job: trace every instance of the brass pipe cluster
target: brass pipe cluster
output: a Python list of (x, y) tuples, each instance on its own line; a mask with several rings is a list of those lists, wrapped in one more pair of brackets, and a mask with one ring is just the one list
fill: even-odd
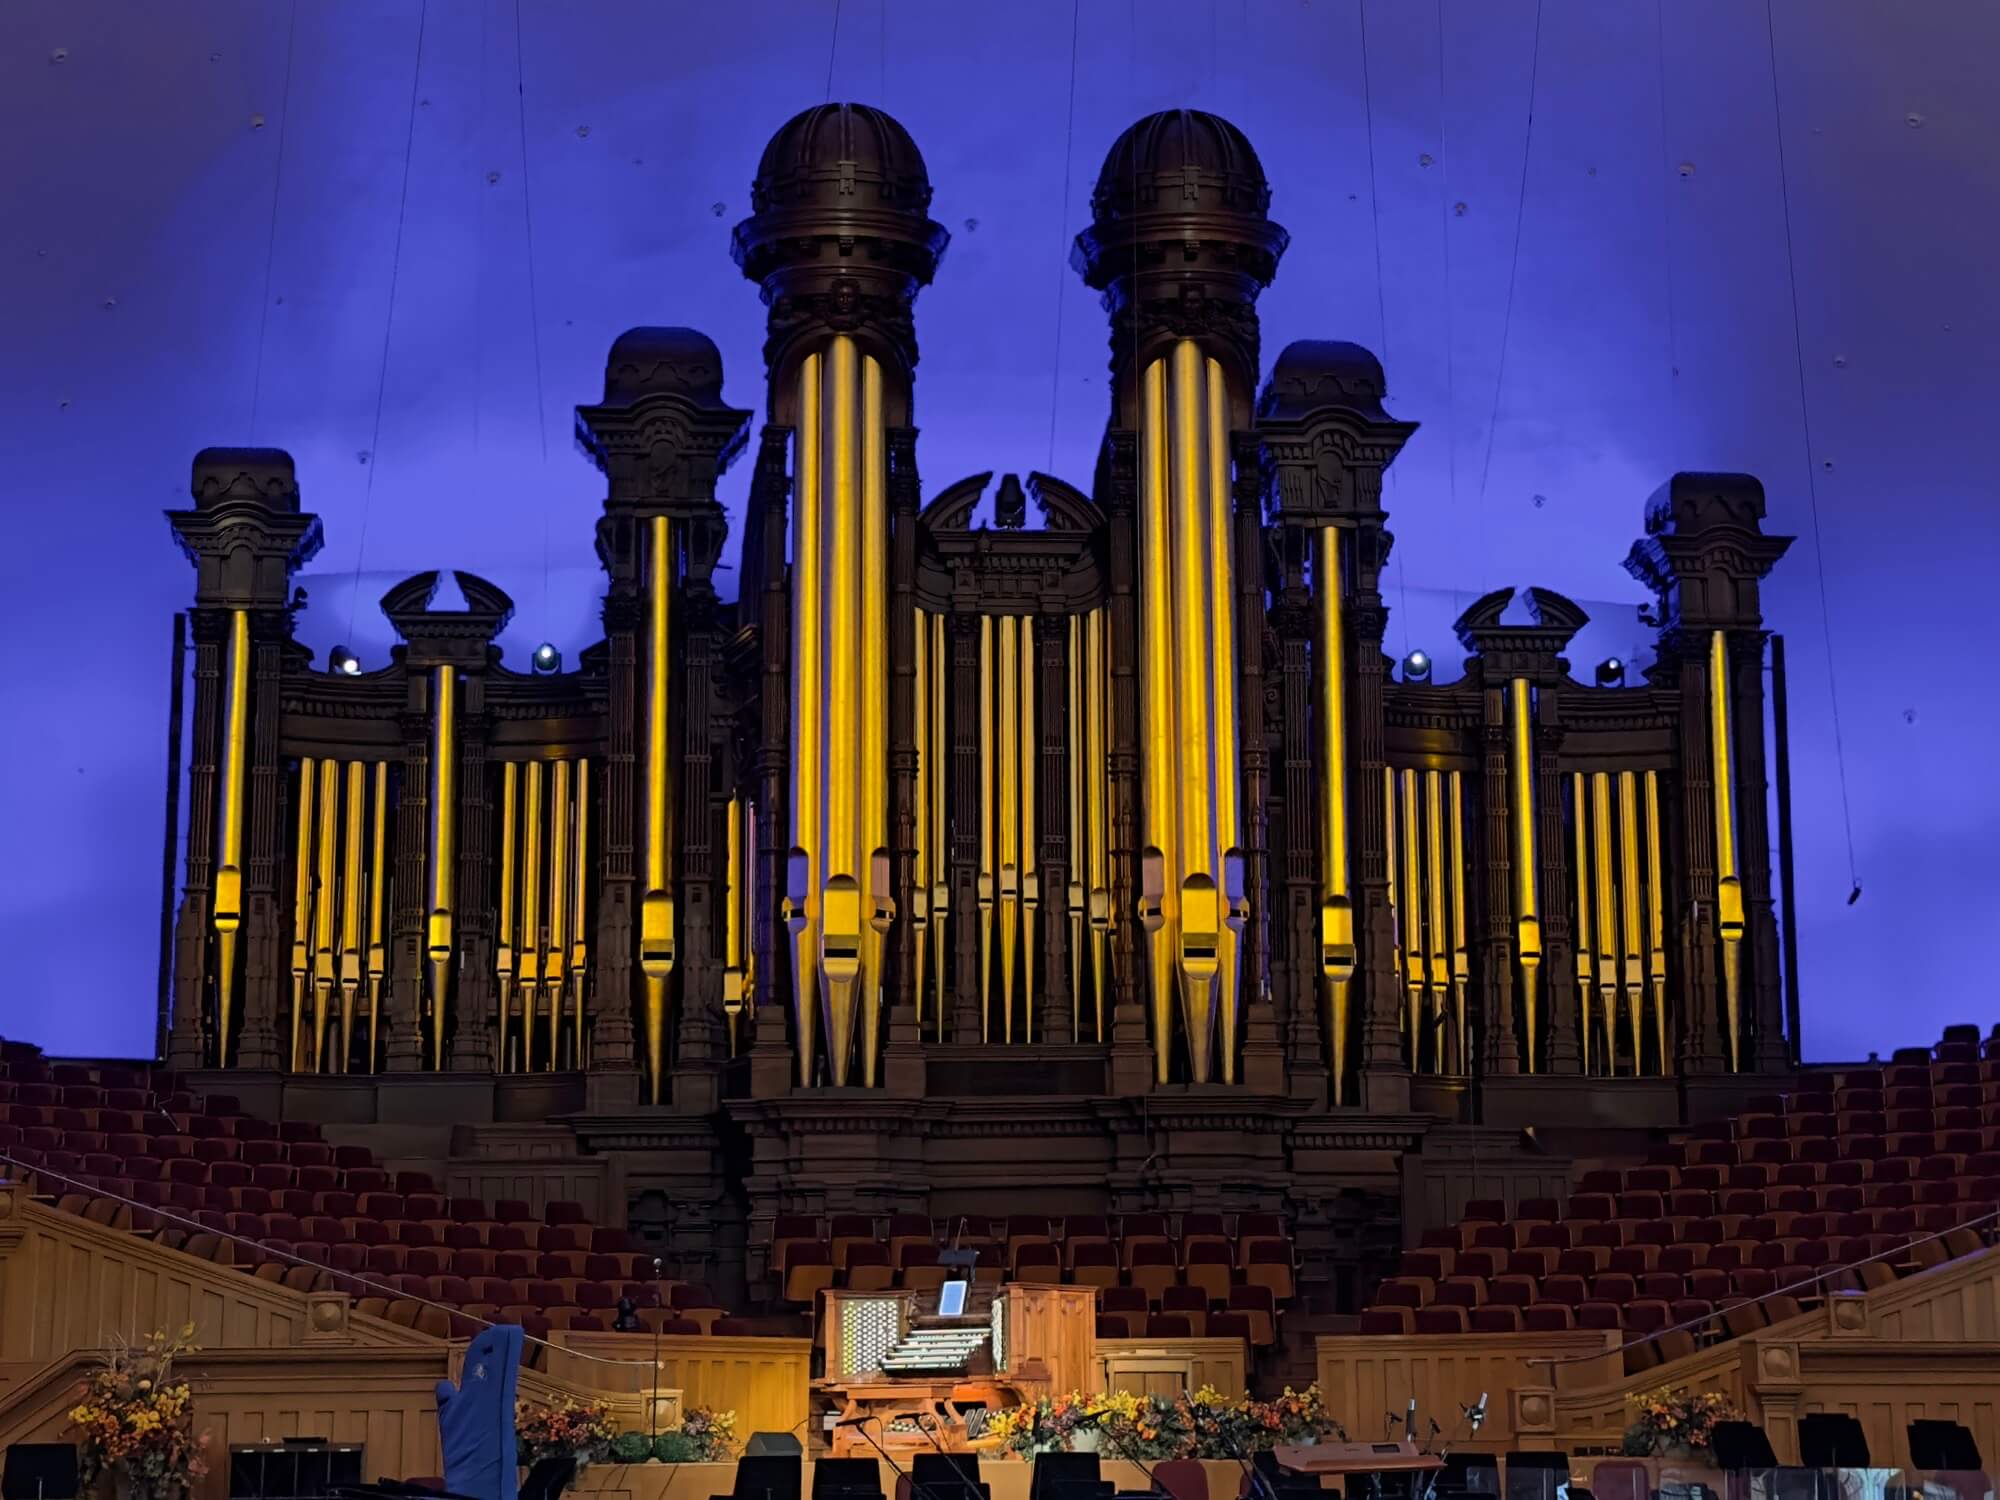
[[(1574, 862), (1572, 892), (1576, 917), (1576, 967), (1580, 1008), (1582, 1065), (1586, 1073), (1670, 1073), (1666, 1011), (1664, 929), (1657, 772), (1573, 772), (1570, 779)], [(1652, 1018), (1649, 1038), (1646, 1014), (1650, 997)], [(1642, 844), (1640, 798), (1645, 800)]]
[(1001, 1042), (1015, 1041), (1016, 995), (1021, 995), (1021, 1040), (1033, 1040), (1035, 996), (1035, 928), (1040, 896), (1036, 862), (1038, 832), (1036, 774), (1039, 751), (1033, 618), (1024, 615), (981, 618), (980, 652), (982, 753), (982, 792), (979, 891), (983, 1039), (992, 1038), (991, 948), (997, 925), (999, 986), (997, 1006)]
[(586, 1059), (584, 1008), (588, 953), (588, 888), (589, 762), (581, 758), (501, 764), (500, 883), (495, 951), (498, 1068), (502, 1071), (553, 1071), (563, 1063), (562, 1036), (565, 1015), (572, 1025), (568, 1065), (581, 1069)]
[(1405, 994), (1404, 1034), (1412, 1071), (1441, 1074), (1466, 1071), (1469, 1030), (1464, 1001), (1469, 980), (1469, 957), (1465, 942), (1464, 850), (1461, 775), (1438, 768), (1389, 770), (1391, 886), (1401, 888), (1396, 900), (1401, 970)]
[(887, 517), (883, 377), (880, 364), (844, 335), (836, 335), (800, 365), (793, 552), (794, 847), (787, 916), (794, 933), (801, 1083), (813, 1080), (815, 999), (822, 1007), (831, 1083), (847, 1085), (858, 1039), (864, 1083), (874, 1083), (878, 1051), (884, 938), (894, 915), (887, 856)]
[(1171, 1049), (1172, 997), (1178, 992), (1193, 1081), (1209, 1082), (1220, 1049), (1222, 1080), (1234, 1081), (1238, 985), (1238, 933), (1247, 913), (1238, 845), (1237, 720), (1227, 441), (1228, 393), (1222, 368), (1191, 340), (1182, 340), (1142, 372), (1139, 533), (1141, 560), (1142, 733), (1146, 774), (1141, 917), (1147, 927), (1157, 1078), (1167, 1081)]
[(1717, 929), (1723, 946), (1725, 993), (1725, 1061), (1732, 1071), (1740, 1066), (1741, 1016), (1741, 945), (1745, 929), (1743, 898), (1737, 863), (1733, 789), (1727, 640), (1719, 629), (1711, 634), (1709, 685), (1717, 887)]
[(1525, 1043), (1523, 1072), (1536, 1072), (1539, 1034), (1539, 993), (1537, 979), (1542, 957), (1541, 935), (1537, 904), (1534, 786), (1530, 685), (1525, 678), (1513, 678), (1509, 685), (1511, 744), (1510, 764), (1510, 804), (1515, 904), (1516, 960), (1521, 970)]
[(292, 848), (294, 868), (291, 963), (292, 1005), (288, 1058), (292, 1071), (346, 1072), (349, 1068), (360, 1005), (366, 1005), (367, 1046), (360, 1066), (371, 1072), (378, 1062), (381, 993), (386, 973), (385, 910), (388, 763), (306, 758), (300, 760)]
[(1112, 914), (1108, 888), (1108, 838), (1109, 772), (1105, 751), (1108, 683), (1104, 650), (1104, 613), (1101, 608), (1069, 619), (1068, 646), (1069, 660), (1067, 725), (1070, 817), (1068, 914), (1069, 918), (1073, 1040), (1082, 1039), (1084, 974), (1090, 974), (1095, 1039), (1105, 1040), (1106, 961)]

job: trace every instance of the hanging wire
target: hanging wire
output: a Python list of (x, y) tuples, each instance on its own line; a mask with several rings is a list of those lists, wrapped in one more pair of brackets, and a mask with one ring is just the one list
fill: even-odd
[(1656, 21), (1662, 226), (1662, 241), (1665, 248), (1665, 280), (1670, 387), (1670, 406), (1675, 451), (1680, 451), (1684, 438), (1679, 380), (1675, 262), (1676, 258), (1673, 236), (1672, 181), (1668, 166), (1667, 87), (1664, 30), (1664, 0), (1656, 0)]
[(1074, 120), (1081, 0), (1073, 0), (1072, 28), (1063, 179), (1055, 317), (1054, 356), (1052, 373), (1047, 470), (1053, 474), (1055, 467), (1055, 452), (1060, 393), (1064, 298), (1067, 283), (1069, 235), (1067, 227), (1072, 176)]
[[(475, 455), (481, 448), (485, 345), (484, 286), (486, 267), (486, 197), (491, 184), (485, 182), (483, 172), (475, 175), (475, 184), (480, 194), (475, 219), (475, 284), (473, 301), (475, 346), (473, 429)], [(488, 71), (488, 23), (492, 7), (489, 0), (482, 0), (480, 8), (479, 73), (474, 140), (483, 151), (485, 142)]]
[(1831, 720), (1850, 878), (1855, 897), (1860, 892), (1840, 716), (1825, 567), (1825, 554), (1820, 517), (1803, 350), (1793, 230), (1785, 152), (1775, 38), (1773, 0), (1766, 0), (1767, 34), (1790, 298), (1794, 325), (1794, 344), (1810, 511), (1831, 712)]
[(1526, 189), (1529, 175), (1542, 17), (1542, 0), (1536, 0), (1526, 123), (1524, 132), (1523, 161), (1518, 190), (1516, 224), (1514, 229), (1495, 387), (1481, 474), (1478, 502), (1483, 519), (1499, 412), (1502, 398), (1525, 212)]
[[(525, 117), (524, 54), (520, 0), (515, 0), (514, 11), (516, 49), (517, 121), (522, 179), (523, 218), (530, 307), (531, 343), (534, 367), (537, 425), (542, 465), (547, 463), (546, 403), (545, 399), (537, 282), (535, 266), (531, 184)], [(542, 621), (545, 631), (548, 625), (549, 605), (550, 530), (553, 507), (543, 506), (543, 560)]]
[[(1447, 388), (1445, 431), (1447, 450), (1448, 497), (1452, 513), (1456, 510), (1455, 309), (1452, 288), (1450, 235), (1451, 203), (1449, 191), (1450, 158), (1446, 109), (1447, 97), (1443, 0), (1437, 0), (1436, 11), (1438, 96), (1438, 133), (1439, 197), (1446, 333), (1446, 366)], [(1398, 559), (1399, 588), (1403, 593), (1406, 653), (1408, 641), (1408, 610), (1403, 565)], [(1485, 543), (1485, 516), (1482, 508), (1478, 515), (1479, 550), (1483, 559), (1489, 555)], [(1455, 607), (1459, 591), (1454, 590)]]
[[(1359, 32), (1359, 52), (1363, 89), (1364, 114), (1370, 193), (1370, 205), (1377, 290), (1380, 360), (1385, 372), (1390, 362), (1386, 315), (1386, 287), (1383, 264), (1381, 210), (1377, 171), (1372, 106), (1372, 88), (1367, 45), (1366, 0), (1357, 0), (1357, 16)], [(1400, 609), (1406, 656), (1409, 648), (1409, 616), (1404, 561), (1399, 554), (1397, 561)], [(1397, 472), (1392, 464), (1387, 472), (1391, 486), (1398, 484)]]
[(246, 439), (254, 444), (261, 394), (261, 382), (271, 301), (271, 290), (275, 253), (275, 242), (282, 185), (286, 135), (288, 129), (297, 15), (297, 0), (292, 0), (288, 22), (285, 70), (280, 106), (280, 126), (277, 136), (270, 217), (257, 349), (254, 366), (252, 403)]
[(350, 592), (347, 633), (352, 635), (367, 539), (375, 476), (379, 466), (379, 445), (404, 230), (407, 217), (408, 195), (424, 43), (427, 25), (428, 0), (422, 0), (412, 75), (405, 153), (387, 308), (378, 376), (378, 388), (359, 528), (353, 586)]
[(831, 103), (832, 91), (839, 36), (841, 12), (841, 0), (833, 0), (832, 20), (825, 89), (825, 103)]

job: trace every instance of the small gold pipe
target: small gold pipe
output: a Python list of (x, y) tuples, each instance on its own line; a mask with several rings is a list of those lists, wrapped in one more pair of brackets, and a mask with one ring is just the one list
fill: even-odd
[(1617, 956), (1619, 945), (1618, 916), (1613, 887), (1614, 871), (1613, 822), (1609, 773), (1598, 770), (1591, 778), (1597, 942), (1597, 983), (1606, 1032), (1606, 1066), (1609, 1073), (1616, 1074), (1619, 1065)]
[(1067, 621), (1067, 715), (1065, 727), (1067, 753), (1069, 824), (1068, 938), (1072, 1005), (1072, 1043), (1080, 1042), (1083, 1006), (1082, 961), (1085, 924), (1087, 867), (1085, 787), (1087, 727), (1084, 680), (1084, 619), (1073, 615)]
[(571, 766), (568, 760), (558, 759), (551, 766), (549, 856), (549, 933), (542, 978), (548, 1006), (548, 1044), (546, 1070), (555, 1072), (560, 1066), (560, 1032), (566, 992), (566, 966), (569, 926), (570, 871), (567, 864), (572, 840), (569, 823)]
[(575, 763), (573, 825), (574, 830), (572, 871), (570, 983), (575, 999), (574, 1008), (573, 1065), (580, 1072), (588, 1067), (585, 1039), (585, 985), (588, 962), (588, 931), (586, 902), (588, 883), (588, 759), (579, 757)]
[(1592, 1025), (1593, 1019), (1592, 996), (1594, 984), (1592, 876), (1590, 869), (1589, 798), (1585, 776), (1579, 772), (1572, 774), (1574, 846), (1574, 878), (1577, 916), (1575, 964), (1580, 1015), (1582, 1068), (1586, 1074), (1590, 1072), (1593, 1049)]
[(294, 842), (295, 886), (291, 967), (293, 1004), (290, 1031), (290, 1068), (301, 1072), (305, 1066), (302, 1051), (306, 1002), (311, 971), (314, 873), (313, 868), (314, 795), (316, 788), (316, 771), (313, 757), (301, 757)]
[(1654, 1022), (1662, 1074), (1674, 1072), (1674, 1060), (1669, 1049), (1666, 992), (1665, 926), (1658, 777), (1656, 770), (1648, 769), (1644, 776), (1649, 914), (1648, 974), (1653, 994)]
[(519, 864), (521, 876), (519, 968), (518, 983), (522, 1012), (522, 1072), (534, 1071), (533, 1051), (537, 1017), (537, 998), (541, 985), (543, 936), (541, 895), (543, 766), (538, 759), (525, 764), (521, 811), (523, 840)]
[[(663, 514), (648, 518), (647, 582), (645, 850), (646, 887), (641, 900), (640, 964), (644, 991), (648, 1099), (657, 1105), (665, 1095), (667, 982), (676, 958), (674, 901), (670, 889), (670, 814), (672, 794), (668, 743), (671, 649), (671, 594), (674, 566), (671, 521)], [(524, 994), (524, 1035), (532, 1035), (528, 997)], [(561, 1007), (560, 991), (549, 995), (552, 1011)], [(534, 947), (540, 948), (540, 931), (535, 932)]]
[[(1166, 363), (1157, 359), (1148, 364), (1142, 376), (1142, 424), (1139, 444), (1140, 478), (1139, 516), (1142, 679), (1142, 763), (1146, 782), (1142, 809), (1144, 824), (1141, 889), (1155, 885), (1147, 915), (1151, 1014), (1157, 1082), (1169, 1081), (1180, 887), (1176, 801), (1180, 784), (1175, 709), (1173, 570), (1169, 517)], [(1150, 864), (1157, 878), (1149, 881), (1144, 872)]]
[(737, 1024), (743, 1001), (743, 928), (741, 897), (744, 881), (744, 847), (743, 802), (733, 794), (728, 800), (726, 810), (726, 859), (723, 901), (725, 915), (723, 992), (722, 997), (728, 1037), (729, 1056), (737, 1053)]
[(345, 849), (343, 863), (343, 901), (339, 979), (340, 995), (340, 1046), (334, 1071), (346, 1073), (349, 1064), (356, 998), (362, 979), (363, 841), (367, 791), (365, 765), (359, 761), (346, 762)]
[(1713, 795), (1716, 829), (1717, 923), (1724, 950), (1727, 1066), (1733, 1071), (1739, 1067), (1740, 1035), (1740, 944), (1744, 930), (1744, 910), (1736, 860), (1729, 696), (1729, 669), (1725, 634), (1717, 629), (1711, 636), (1709, 685)]
[(1210, 594), (1211, 563), (1206, 511), (1204, 441), (1206, 427), (1205, 368), (1198, 344), (1183, 338), (1173, 346), (1169, 376), (1172, 454), (1170, 476), (1176, 675), (1176, 728), (1179, 760), (1180, 960), (1184, 1018), (1193, 1083), (1208, 1083), (1213, 1068), (1215, 994), (1224, 925), (1220, 919), (1220, 862), (1216, 839), (1217, 794), (1213, 778), (1215, 746)]
[(1632, 1039), (1635, 1074), (1643, 1073), (1643, 1032), (1642, 1012), (1643, 966), (1640, 950), (1641, 935), (1637, 795), (1637, 777), (1630, 771), (1620, 771), (1617, 782), (1620, 823), (1620, 877), (1623, 997)]
[(1088, 909), (1091, 938), (1095, 1039), (1102, 1044), (1107, 1038), (1105, 1023), (1108, 945), (1113, 918), (1108, 887), (1108, 836), (1107, 811), (1109, 804), (1105, 614), (1101, 607), (1090, 612), (1084, 621), (1087, 740), (1085, 775), (1087, 779)]
[(1347, 747), (1345, 688), (1345, 627), (1340, 531), (1332, 526), (1319, 528), (1313, 565), (1315, 592), (1320, 611), (1317, 657), (1319, 694), (1320, 810), (1320, 851), (1322, 870), (1321, 971), (1327, 1002), (1333, 1104), (1342, 1104), (1346, 1075), (1352, 980), (1356, 965), (1353, 910), (1350, 882), (1346, 783)]
[(807, 354), (800, 367), (794, 470), (797, 493), (792, 543), (793, 719), (790, 727), (793, 775), (790, 815), (791, 847), (806, 856), (800, 912), (794, 913), (793, 955), (798, 1082), (803, 1088), (813, 1085), (820, 997), (818, 965), (821, 874), (825, 867), (821, 845), (823, 687), (823, 525), (821, 399), (822, 353)]
[(231, 610), (226, 665), (226, 692), (221, 779), (222, 805), (212, 923), (217, 934), (216, 1057), (218, 1068), (227, 1068), (233, 1016), (237, 946), (243, 915), (242, 845), (248, 764), (250, 644), (248, 611)]
[(991, 958), (999, 851), (995, 836), (995, 746), (993, 730), (994, 652), (993, 617), (982, 615), (979, 622), (979, 735), (981, 779), (980, 822), (980, 859), (977, 892), (979, 920), (979, 966), (981, 1042), (990, 1042), (991, 996)]
[[(1221, 362), (1208, 356), (1205, 365), (1209, 601), (1211, 646), (1209, 694), (1213, 712), (1213, 784), (1216, 807), (1216, 848), (1221, 858), (1239, 852), (1238, 714), (1229, 439), (1226, 386)], [(1237, 925), (1225, 920), (1218, 933), (1218, 1042), (1223, 1082), (1235, 1083), (1239, 1012), (1239, 945)], [(1242, 920), (1248, 912), (1238, 911), (1229, 915)]]
[(1443, 1024), (1445, 1000), (1451, 986), (1451, 964), (1445, 920), (1445, 877), (1443, 867), (1443, 772), (1433, 769), (1425, 772), (1426, 870), (1428, 897), (1426, 951), (1431, 995), (1430, 1012), (1436, 1059), (1435, 1071), (1441, 1074), (1451, 1071), (1446, 1065), (1447, 1028)]
[(1036, 681), (1034, 623), (1032, 616), (1019, 616), (1015, 621), (1020, 638), (1019, 661), (1020, 814), (1021, 818), (1020, 866), (1023, 997), (1023, 1041), (1034, 1041), (1036, 927), (1039, 898), (1036, 849), (1037, 827), (1037, 764), (1040, 739), (1036, 706)]
[(1424, 903), (1421, 869), (1422, 828), (1416, 769), (1407, 767), (1400, 771), (1402, 810), (1402, 858), (1405, 920), (1403, 929), (1404, 973), (1411, 1072), (1420, 1072), (1423, 1034), (1423, 994), (1426, 976), (1423, 933)]
[(861, 521), (858, 348), (851, 337), (836, 334), (828, 343), (822, 394), (826, 468), (830, 498), (825, 550), (826, 692), (822, 770), (826, 784), (820, 966), (828, 1000), (829, 1078), (834, 1087), (846, 1086), (855, 1050), (855, 1005), (873, 1001), (863, 969), (865, 851), (861, 801), (862, 691)]
[(1000, 1002), (1002, 1041), (1011, 1045), (1013, 1034), (1016, 946), (1020, 918), (1021, 742), (1018, 726), (1020, 707), (1018, 640), (1015, 618), (1002, 617), (998, 623), (998, 663), (1001, 722), (999, 728), (998, 885), (1000, 948)]
[(340, 848), (339, 794), (339, 764), (330, 758), (319, 762), (318, 828), (314, 940), (314, 983), (312, 1067), (315, 1072), (329, 1072), (327, 1061), (327, 1031), (338, 981), (335, 922), (338, 908), (337, 864)]
[(913, 984), (917, 1027), (921, 1036), (925, 1010), (931, 886), (930, 781), (934, 752), (929, 739), (930, 717), (929, 622), (925, 611), (918, 608), (915, 613), (913, 636), (913, 725), (917, 767), (914, 806), (914, 866), (911, 883), (914, 966)]
[(1459, 1067), (1462, 1074), (1470, 1075), (1473, 1070), (1470, 1054), (1469, 995), (1469, 949), (1467, 939), (1465, 895), (1466, 861), (1463, 822), (1463, 790), (1461, 772), (1454, 770), (1449, 773), (1448, 785), (1451, 858), (1449, 878), (1451, 891), (1451, 969), (1455, 1003)]
[(369, 929), (366, 967), (368, 982), (368, 1040), (367, 1071), (375, 1072), (381, 1056), (379, 1024), (382, 993), (387, 971), (385, 913), (385, 892), (389, 884), (387, 857), (388, 761), (379, 759), (373, 763), (372, 829), (369, 886)]
[(879, 865), (885, 866), (888, 841), (888, 704), (887, 605), (889, 590), (886, 553), (888, 533), (882, 369), (873, 355), (861, 359), (861, 599), (861, 734), (860, 738), (861, 816), (858, 877), (863, 887), (863, 970), (858, 995), (863, 1014), (863, 1084), (872, 1088), (877, 1080), (884, 987), (882, 908), (893, 901), (892, 891), (873, 889)]
[(509, 760), (502, 765), (502, 807), (500, 823), (500, 886), (496, 954), (497, 1026), (497, 1071), (508, 1072), (508, 1035), (516, 962), (515, 883), (515, 851), (517, 835), (519, 766)]
[(931, 819), (934, 841), (931, 908), (934, 935), (932, 943), (936, 1008), (935, 1032), (942, 1041), (944, 1024), (947, 922), (950, 914), (950, 892), (945, 878), (949, 832), (946, 820), (946, 780), (945, 697), (946, 647), (945, 618), (941, 614), (931, 618), (932, 644), (931, 654), (930, 741), (933, 748), (930, 770)]
[(1533, 764), (1529, 684), (1525, 678), (1515, 678), (1509, 683), (1512, 712), (1511, 803), (1514, 863), (1517, 960), (1523, 972), (1526, 1055), (1525, 1072), (1535, 1072), (1539, 1029), (1537, 973), (1542, 957), (1534, 865), (1536, 846), (1534, 823)]
[(452, 955), (455, 950), (454, 922), (456, 834), (457, 680), (455, 667), (440, 664), (435, 670), (430, 822), (431, 826), (431, 906), (427, 951), (432, 980), (432, 1067), (442, 1071)]

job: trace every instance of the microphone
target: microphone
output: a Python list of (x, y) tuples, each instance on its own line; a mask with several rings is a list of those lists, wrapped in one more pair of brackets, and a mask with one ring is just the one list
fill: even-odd
[(1413, 1395), (1409, 1400), (1405, 1415), (1404, 1441), (1409, 1442), (1414, 1441), (1415, 1435), (1416, 1400)]
[(1385, 1412), (1385, 1438), (1393, 1440), (1396, 1421), (1396, 1415), (1392, 1412)]
[(836, 1428), (841, 1428), (853, 1426), (863, 1426), (872, 1421), (877, 1420), (872, 1416), (858, 1416), (838, 1420), (832, 1425)]
[(1485, 1419), (1487, 1405), (1488, 1393), (1483, 1390), (1480, 1394), (1478, 1401), (1472, 1412), (1472, 1428), (1475, 1434)]

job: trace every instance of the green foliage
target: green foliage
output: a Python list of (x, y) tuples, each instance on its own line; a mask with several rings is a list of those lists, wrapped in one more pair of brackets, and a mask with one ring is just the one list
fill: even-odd
[(646, 1434), (634, 1431), (621, 1434), (612, 1442), (612, 1458), (620, 1464), (635, 1464), (647, 1462), (653, 1455), (653, 1441)]

